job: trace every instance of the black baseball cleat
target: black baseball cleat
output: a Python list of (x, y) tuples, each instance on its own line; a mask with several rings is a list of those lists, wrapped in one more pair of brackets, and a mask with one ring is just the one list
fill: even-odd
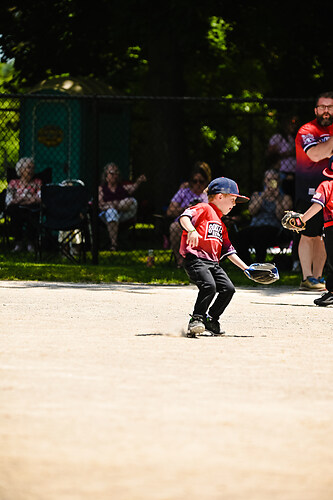
[(331, 305), (333, 305), (333, 293), (331, 292), (327, 292), (323, 294), (322, 295), (320, 298), (314, 300), (314, 303), (319, 306), (325, 307)]
[(203, 319), (204, 319), (203, 316), (199, 315), (192, 315), (188, 325), (187, 337), (194, 337), (197, 335), (195, 334), (200, 334), (204, 332), (205, 331), (205, 327)]
[(205, 320), (204, 318), (205, 329), (214, 335), (222, 335), (226, 332), (222, 331), (221, 332), (220, 324), (218, 320), (210, 317), (211, 316), (206, 316)]

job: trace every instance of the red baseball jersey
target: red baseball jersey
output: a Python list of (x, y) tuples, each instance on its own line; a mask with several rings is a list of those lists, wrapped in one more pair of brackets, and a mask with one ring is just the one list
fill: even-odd
[(310, 200), (315, 192), (316, 188), (325, 178), (322, 173), (323, 169), (329, 166), (329, 159), (327, 158), (317, 162), (313, 162), (306, 153), (310, 148), (328, 140), (333, 134), (333, 125), (326, 127), (321, 127), (316, 119), (304, 125), (299, 129), (295, 140), (296, 152), (296, 194), (295, 192), (296, 202), (300, 199), (311, 201)]
[(180, 249), (180, 253), (184, 258), (187, 253), (191, 253), (200, 258), (218, 262), (221, 258), (236, 252), (229, 239), (227, 228), (221, 219), (223, 215), (221, 211), (212, 203), (200, 203), (192, 207), (187, 208), (181, 215), (190, 217), (192, 223), (201, 237), (199, 241), (198, 247), (191, 248), (186, 244), (187, 236), (187, 232), (183, 231), (181, 239)]
[(333, 226), (333, 180), (325, 180), (317, 187), (316, 191), (311, 200), (313, 202), (319, 203), (323, 207), (324, 227)]

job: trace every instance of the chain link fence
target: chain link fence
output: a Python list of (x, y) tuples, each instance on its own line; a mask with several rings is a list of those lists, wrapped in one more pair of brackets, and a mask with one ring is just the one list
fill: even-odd
[[(39, 235), (40, 207), (42, 186), (48, 184), (68, 184), (79, 181), (85, 185), (88, 196), (87, 211), (90, 231), (77, 244), (84, 244), (93, 263), (98, 263), (101, 255), (109, 254), (109, 264), (141, 262), (178, 266), (182, 264), (178, 252), (180, 233), (176, 219), (186, 206), (206, 199), (205, 188), (210, 179), (219, 176), (229, 177), (237, 181), (241, 193), (251, 197), (250, 204), (236, 206), (225, 222), (241, 254), (247, 255), (249, 248), (262, 256), (263, 249), (255, 248), (254, 242), (260, 240), (266, 248), (274, 245), (289, 246), (276, 222), (283, 210), (293, 206), (294, 138), (298, 126), (312, 117), (312, 100), (296, 99), (277, 100), (128, 97), (92, 95), (75, 97), (55, 92), (46, 94), (0, 95), (0, 135), (1, 246), (4, 252), (21, 251), (36, 251), (36, 246), (43, 244)], [(276, 227), (269, 238), (259, 236), (264, 225)], [(264, 206), (266, 219), (262, 219), (261, 211)]]

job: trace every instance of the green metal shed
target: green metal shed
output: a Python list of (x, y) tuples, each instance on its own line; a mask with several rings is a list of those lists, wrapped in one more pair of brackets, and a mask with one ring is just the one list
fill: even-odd
[[(106, 98), (115, 94), (112, 88), (97, 80), (89, 78), (56, 77), (44, 81), (35, 87), (31, 91), (22, 101), (20, 124), (20, 156), (31, 156), (35, 157), (36, 172), (48, 167), (52, 168), (52, 182), (59, 182), (68, 178), (74, 178), (83, 180), (89, 188), (94, 184), (96, 164), (99, 175), (107, 162), (113, 161), (119, 165), (123, 178), (130, 178), (130, 110), (126, 103)], [(95, 96), (107, 96), (101, 100)]]

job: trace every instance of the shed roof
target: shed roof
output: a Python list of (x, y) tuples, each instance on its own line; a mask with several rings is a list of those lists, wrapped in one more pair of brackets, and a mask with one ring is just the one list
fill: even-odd
[(54, 92), (61, 92), (72, 95), (120, 95), (113, 88), (101, 80), (89, 77), (58, 76), (60, 77), (51, 77), (40, 82), (31, 89), (32, 93), (44, 92), (48, 90)]

